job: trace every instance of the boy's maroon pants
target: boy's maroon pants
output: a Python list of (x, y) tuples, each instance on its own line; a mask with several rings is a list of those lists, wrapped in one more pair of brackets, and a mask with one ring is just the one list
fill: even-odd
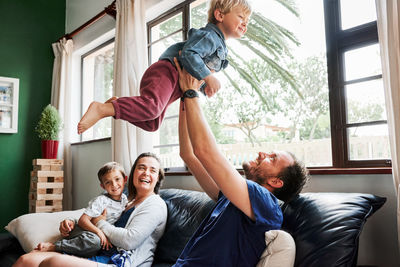
[(121, 119), (130, 122), (130, 123), (147, 131), (156, 131), (159, 127), (164, 117), (167, 107), (176, 100), (182, 96), (182, 93), (179, 86), (179, 79), (177, 69), (168, 60), (161, 60), (151, 65), (145, 72), (141, 80), (140, 87), (140, 96), (121, 97), (112, 102), (115, 110), (115, 119)]

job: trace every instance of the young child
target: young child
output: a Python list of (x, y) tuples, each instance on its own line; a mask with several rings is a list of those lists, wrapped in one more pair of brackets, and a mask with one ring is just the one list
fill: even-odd
[(107, 212), (107, 221), (112, 224), (116, 222), (125, 208), (128, 201), (126, 196), (123, 192), (127, 179), (123, 167), (119, 164), (115, 162), (108, 162), (98, 172), (98, 178), (100, 182), (100, 186), (108, 192), (96, 197), (89, 202), (88, 206), (79, 219), (78, 223), (68, 237), (54, 243), (46, 242), (39, 243), (36, 250), (43, 251), (53, 251), (64, 252), (72, 255), (89, 257), (93, 256), (102, 248), (109, 248), (111, 245), (104, 233), (91, 222), (91, 218), (98, 217), (106, 208)]
[(177, 43), (171, 46), (161, 55), (160, 59), (149, 67), (143, 75), (140, 86), (140, 96), (112, 98), (103, 103), (92, 102), (84, 115), (78, 124), (78, 134), (82, 133), (92, 126), (99, 120), (105, 117), (114, 116), (115, 119), (123, 119), (147, 131), (155, 131), (159, 128), (168, 106), (182, 95), (179, 85), (178, 74), (172, 58), (177, 57), (180, 65), (198, 80), (204, 80), (205, 85), (204, 93), (209, 97), (213, 96), (220, 88), (220, 84), (213, 74), (227, 67), (227, 51), (225, 40), (231, 38), (241, 38), (247, 30), (247, 25), (251, 10), (248, 0), (211, 0), (208, 12), (208, 24), (200, 29), (190, 29), (188, 41)]

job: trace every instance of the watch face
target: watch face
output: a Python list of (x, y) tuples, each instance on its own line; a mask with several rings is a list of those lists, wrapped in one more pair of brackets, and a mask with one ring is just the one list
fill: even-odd
[(198, 97), (198, 93), (194, 90), (190, 89), (191, 90), (187, 90), (184, 94), (185, 97), (191, 98)]

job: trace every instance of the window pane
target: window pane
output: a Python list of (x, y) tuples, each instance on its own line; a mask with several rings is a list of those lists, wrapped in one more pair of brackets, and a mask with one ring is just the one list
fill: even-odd
[(180, 113), (179, 112), (180, 101), (175, 101), (175, 102), (171, 104), (168, 108), (166, 112), (165, 117), (176, 116)]
[(169, 106), (167, 110), (163, 121), (159, 130), (153, 134), (153, 143), (155, 147), (161, 145), (165, 145), (170, 144), (177, 145), (179, 141), (178, 138), (178, 117), (179, 107), (180, 101), (176, 101)]
[(375, 4), (375, 0), (340, 0), (341, 14), (341, 21), (342, 29), (344, 30), (373, 21), (377, 20)]
[(175, 147), (161, 148), (154, 148), (154, 153), (156, 153), (159, 157), (163, 168), (168, 168), (180, 166), (184, 167), (184, 163), (183, 161), (179, 155), (179, 146), (173, 146)]
[(160, 145), (166, 145), (173, 144), (175, 145), (179, 143), (178, 136), (178, 117), (172, 117), (164, 119), (164, 120), (160, 127), (160, 131), (159, 142)]
[(162, 38), (163, 37), (168, 35), (180, 29), (182, 30), (182, 13), (180, 13), (163, 22), (151, 28), (151, 38), (152, 42), (156, 41)]
[(154, 148), (156, 153), (160, 156), (160, 159), (164, 168), (168, 168), (172, 167), (183, 166), (184, 165), (179, 155), (178, 124), (178, 117), (172, 117), (164, 119), (164, 120), (159, 130), (153, 136), (154, 144), (156, 144)]
[(386, 120), (386, 115), (384, 93), (383, 84), (382, 79), (352, 84), (346, 86), (347, 112), (347, 123), (355, 123), (368, 122), (380, 120)]
[(190, 19), (191, 17), (190, 26), (192, 28), (199, 28), (204, 27), (206, 22), (207, 22), (207, 13), (208, 9), (207, 0), (198, 0), (190, 4)]
[(182, 37), (182, 32), (179, 32), (171, 36), (156, 43), (154, 43), (151, 47), (151, 63), (153, 63), (157, 61), (160, 56), (170, 45), (174, 44), (183, 40)]
[(381, 66), (379, 44), (373, 44), (375, 45), (366, 46), (362, 48), (356, 49), (344, 53), (345, 75), (345, 80), (348, 81), (380, 74), (382, 73)]
[[(83, 81), (82, 100), (82, 109), (84, 113), (92, 101), (104, 102), (113, 96), (113, 75), (114, 53), (114, 43), (111, 44), (99, 49), (84, 57), (83, 62), (83, 66), (82, 77)], [(111, 136), (111, 118), (107, 118), (101, 120), (82, 134), (82, 141), (103, 138)]]
[(378, 125), (357, 127), (353, 127), (348, 129), (349, 148), (349, 156), (350, 160), (367, 160), (386, 159), (390, 159), (390, 150), (388, 136), (388, 128), (386, 123), (382, 125)]

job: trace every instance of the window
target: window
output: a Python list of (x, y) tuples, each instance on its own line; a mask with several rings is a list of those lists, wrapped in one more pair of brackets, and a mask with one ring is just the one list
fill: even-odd
[[(113, 96), (113, 79), (114, 45), (114, 40), (111, 40), (82, 56), (82, 113), (82, 117), (92, 101), (104, 102)], [(105, 118), (96, 123), (94, 126), (90, 128), (81, 135), (82, 141), (85, 141), (104, 138), (111, 137), (111, 118)]]
[[(203, 110), (221, 150), (236, 168), (240, 168), (242, 161), (254, 158), (258, 151), (287, 150), (292, 152), (305, 162), (308, 167), (341, 167), (386, 166), (390, 158), (382, 83), (374, 1), (332, 0), (293, 1), (284, 6), (277, 0), (252, 0), (253, 12), (246, 35), (239, 40), (227, 40), (229, 68), (216, 74), (223, 87), (213, 98), (201, 97)], [(150, 63), (154, 62), (169, 45), (187, 38), (188, 29), (202, 27), (206, 24), (208, 4), (205, 0), (187, 0), (154, 20), (148, 23), (148, 46)], [(155, 152), (162, 156), (164, 166), (169, 168), (184, 166), (179, 156), (178, 131), (178, 100), (168, 111), (161, 128), (155, 136)], [(354, 14), (353, 2), (358, 2), (357, 15)]]
[(331, 115), (331, 122), (335, 126), (332, 130), (333, 163), (334, 167), (351, 167), (390, 166), (390, 153), (381, 66), (376, 20), (375, 1), (371, 0), (365, 1), (342, 1), (325, 0), (325, 9), (328, 52), (329, 86), (332, 94), (330, 103)]

